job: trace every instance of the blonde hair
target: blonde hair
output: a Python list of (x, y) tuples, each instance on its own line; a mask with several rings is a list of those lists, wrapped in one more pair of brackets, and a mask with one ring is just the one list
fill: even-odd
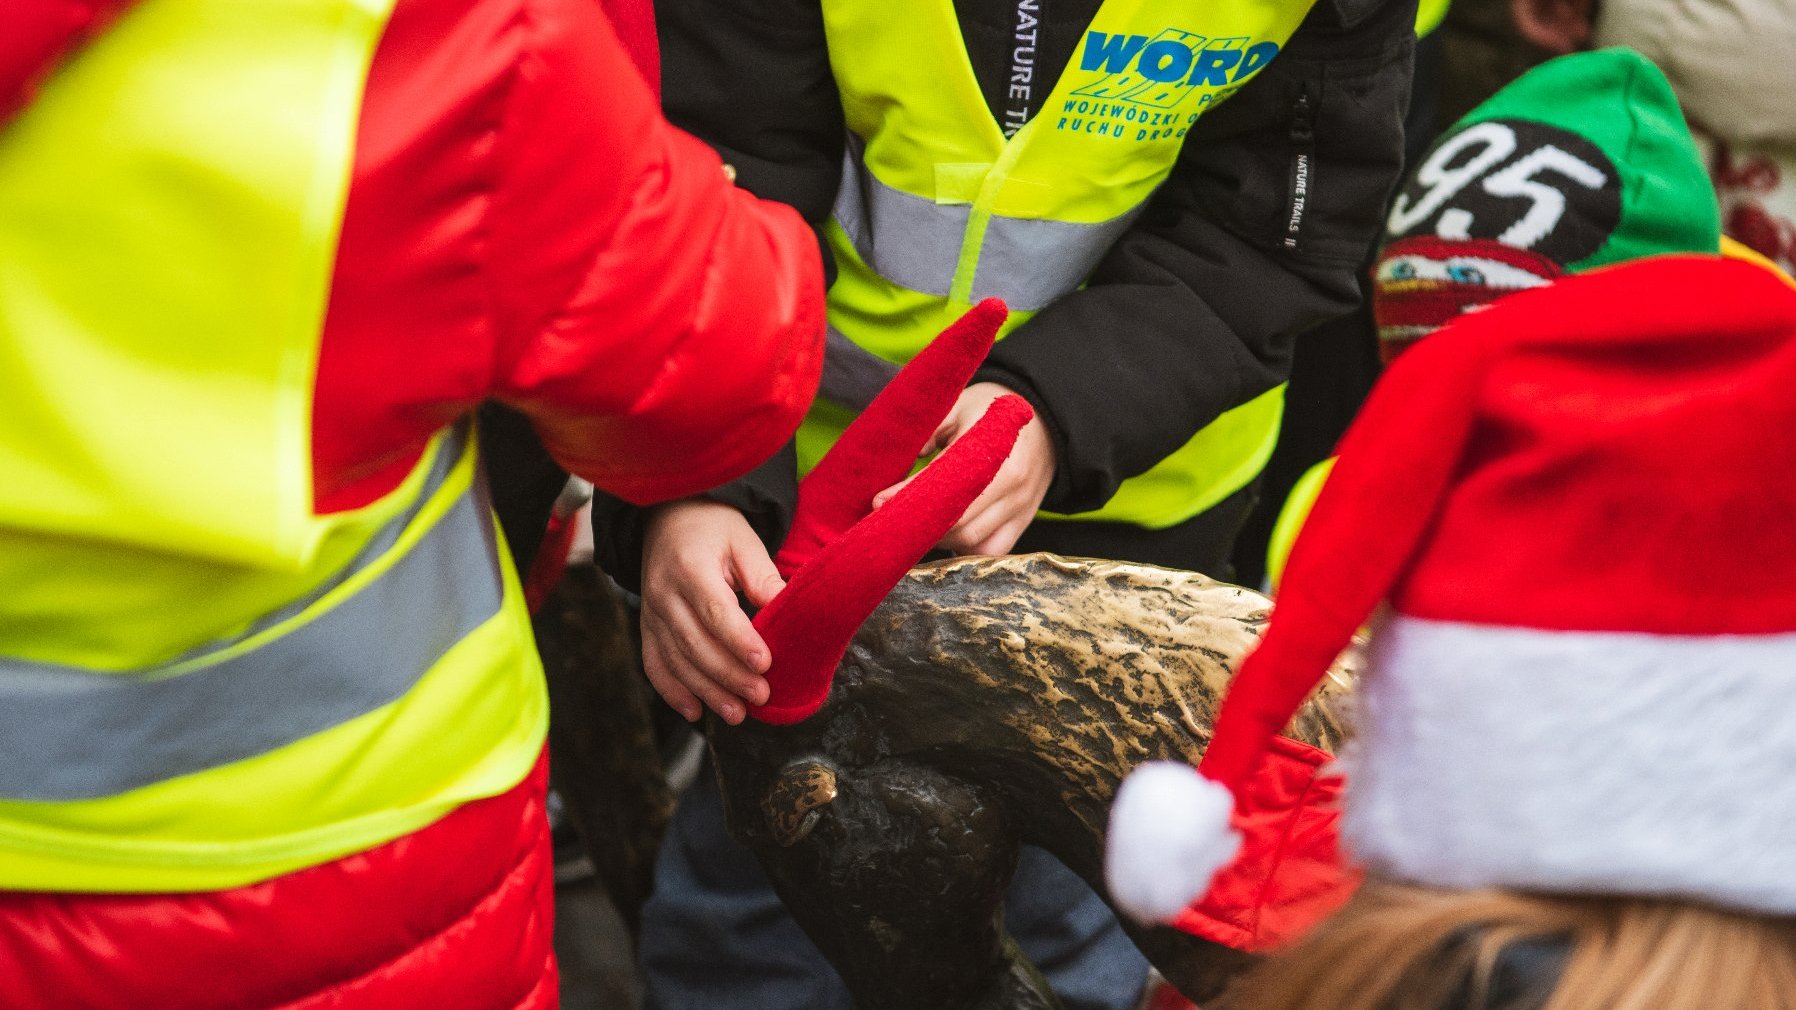
[[(1606, 897), (1560, 897), (1491, 890), (1456, 892), (1414, 887), (1373, 879), (1337, 915), (1299, 945), (1260, 966), (1226, 992), (1216, 1010), (1501, 1010), (1490, 1002), (1492, 971), (1503, 948), (1520, 940), (1560, 943), (1567, 954), (1558, 978), (1546, 980), (1551, 994), (1540, 1010), (1796, 1010), (1796, 919), (1759, 916), (1681, 901)], [(1457, 993), (1470, 993), (1470, 1003), (1448, 1004)]]

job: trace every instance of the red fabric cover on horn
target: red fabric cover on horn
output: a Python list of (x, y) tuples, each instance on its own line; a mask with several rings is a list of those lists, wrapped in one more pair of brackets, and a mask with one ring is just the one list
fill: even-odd
[(788, 578), (869, 513), (873, 496), (904, 478), (983, 360), (1008, 314), (1005, 304), (996, 298), (984, 300), (948, 327), (907, 364), (852, 423), (801, 484), (792, 528), (775, 560), (781, 575)]
[(765, 705), (749, 709), (752, 716), (772, 724), (792, 724), (810, 716), (824, 704), (835, 670), (855, 632), (904, 574), (943, 536), (994, 477), (1034, 412), (1025, 400), (1013, 395), (996, 399), (973, 427), (881, 508), (826, 545), (792, 576), (786, 588), (753, 620), (774, 657), (768, 675), (771, 696)]

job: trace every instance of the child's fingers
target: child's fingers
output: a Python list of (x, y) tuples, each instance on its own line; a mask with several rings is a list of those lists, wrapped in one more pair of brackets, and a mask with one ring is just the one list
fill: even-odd
[(702, 713), (699, 700), (673, 673), (667, 660), (667, 650), (661, 639), (661, 634), (658, 630), (652, 631), (645, 627), (643, 637), (643, 660), (645, 673), (652, 686), (664, 700), (690, 722), (696, 722)]

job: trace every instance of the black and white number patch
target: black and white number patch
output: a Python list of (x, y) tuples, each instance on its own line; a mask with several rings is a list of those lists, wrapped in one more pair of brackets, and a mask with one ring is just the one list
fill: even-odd
[(1449, 241), (1480, 239), (1538, 253), (1565, 265), (1596, 253), (1620, 222), (1621, 184), (1611, 160), (1591, 142), (1571, 132), (1527, 120), (1501, 119), (1477, 123), (1442, 140), (1429, 154), (1399, 194), (1388, 216), (1386, 241), (1426, 235)]

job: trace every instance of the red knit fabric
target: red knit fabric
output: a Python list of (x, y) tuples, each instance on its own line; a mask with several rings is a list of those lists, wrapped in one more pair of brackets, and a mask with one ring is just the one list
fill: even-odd
[(779, 725), (803, 720), (823, 705), (836, 669), (854, 633), (909, 569), (940, 540), (996, 475), (1034, 411), (1018, 396), (1004, 396), (994, 401), (978, 422), (892, 499), (827, 546), (793, 574), (785, 589), (753, 620), (773, 655), (768, 703), (750, 710), (757, 719)]
[(551, 1010), (558, 990), (550, 940), (553, 914), (552, 864), (544, 805), (546, 759), (520, 785), (498, 796), (465, 805), (427, 828), (374, 849), (247, 887), (199, 894), (152, 895), (0, 893), (0, 1008), (25, 1010)]
[(801, 483), (792, 527), (775, 560), (780, 573), (788, 578), (869, 513), (874, 495), (904, 478), (987, 354), (1008, 313), (1002, 300), (987, 298), (949, 326), (907, 364), (852, 423)]

